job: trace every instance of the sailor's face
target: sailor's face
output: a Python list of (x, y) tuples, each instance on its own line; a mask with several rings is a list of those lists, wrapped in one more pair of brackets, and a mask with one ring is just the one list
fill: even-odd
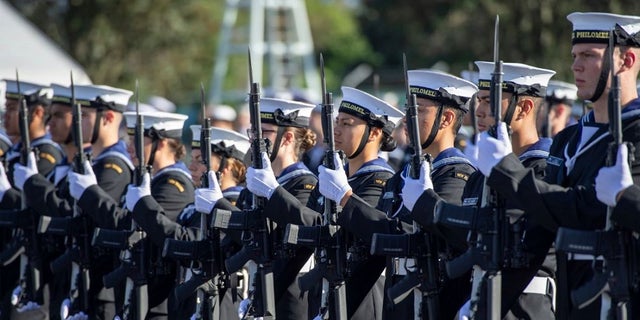
[(571, 53), (573, 58), (572, 70), (574, 75), (576, 85), (578, 89), (577, 94), (580, 99), (588, 99), (592, 97), (597, 87), (602, 67), (603, 58), (606, 50), (607, 44), (598, 44), (584, 43), (573, 45)]
[[(476, 116), (477, 120), (478, 131), (481, 132), (485, 131), (495, 124), (495, 118), (492, 113), (490, 101), (490, 90), (480, 90), (477, 94)], [(512, 94), (503, 92), (502, 94), (501, 115), (503, 119), (510, 101)]]
[[(205, 165), (203, 163), (201, 150), (198, 148), (191, 148), (191, 161), (189, 165), (189, 169), (192, 177), (192, 181), (198, 186), (200, 185), (201, 178), (204, 173), (206, 169)], [(215, 172), (219, 170), (220, 161), (220, 157), (216, 154), (212, 154), (211, 159), (211, 170)]]
[(334, 127), (334, 135), (335, 147), (337, 150), (341, 150), (347, 155), (352, 155), (359, 147), (362, 137), (365, 133), (366, 129), (366, 122), (363, 120), (346, 113), (340, 112), (337, 117)]
[(50, 108), (50, 117), (48, 123), (50, 133), (53, 141), (57, 143), (65, 143), (69, 137), (71, 132), (72, 120), (73, 118), (72, 113), (71, 106), (57, 103), (53, 103)]
[[(417, 115), (419, 132), (421, 144), (425, 142), (428, 138), (433, 126), (435, 119), (437, 115), (438, 105), (435, 101), (428, 99), (421, 98), (417, 98), (418, 111)], [(404, 129), (407, 139), (409, 139), (408, 132), (408, 128), (406, 125), (406, 117), (402, 119), (405, 124)]]
[(5, 103), (5, 112), (3, 116), (3, 120), (5, 128), (7, 135), (12, 136), (17, 136), (20, 134), (18, 116), (19, 118), (19, 105), (18, 100), (14, 99), (7, 99)]
[(82, 117), (81, 123), (83, 138), (83, 143), (90, 143), (92, 138), (94, 129), (94, 125), (100, 125), (95, 123), (96, 121), (97, 110), (92, 108), (82, 107), (81, 110), (81, 119)]

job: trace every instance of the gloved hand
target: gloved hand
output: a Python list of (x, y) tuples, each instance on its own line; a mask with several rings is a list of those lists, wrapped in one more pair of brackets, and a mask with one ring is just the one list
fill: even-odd
[(497, 138), (490, 136), (487, 131), (482, 133), (477, 144), (478, 150), (479, 148), (477, 165), (481, 172), (487, 177), (489, 176), (493, 167), (505, 157), (512, 152), (512, 148), (507, 129), (506, 124), (502, 122), (498, 125)]
[(459, 320), (469, 320), (471, 315), (470, 306), (470, 300), (467, 300), (463, 306), (460, 309), (458, 313), (459, 317)]
[(1, 201), (5, 193), (12, 188), (5, 171), (4, 165), (0, 164), (0, 199)]
[(433, 189), (433, 184), (430, 175), (431, 167), (428, 161), (423, 161), (420, 170), (420, 177), (417, 179), (413, 179), (408, 176), (403, 178), (404, 180), (404, 185), (402, 189), (402, 197), (404, 206), (411, 211), (413, 210), (415, 204), (424, 191), (428, 189)]
[(97, 185), (97, 180), (92, 168), (91, 163), (87, 160), (83, 163), (84, 169), (85, 174), (81, 174), (74, 172), (69, 172), (68, 177), (69, 187), (71, 196), (77, 200), (79, 200), (86, 189), (94, 185)]
[(14, 172), (13, 170), (14, 183), (17, 189), (22, 190), (25, 182), (27, 180), (32, 176), (38, 173), (37, 163), (36, 162), (35, 155), (33, 152), (29, 152), (27, 160), (27, 165), (25, 166), (19, 163), (14, 164)]
[(129, 211), (133, 211), (135, 206), (142, 197), (151, 195), (150, 184), (150, 176), (148, 172), (143, 175), (141, 184), (138, 186), (131, 184), (128, 187), (125, 200), (126, 207)]
[(610, 167), (601, 167), (595, 180), (595, 187), (598, 200), (611, 207), (616, 206), (618, 194), (633, 185), (633, 181), (628, 162), (628, 148), (626, 144), (621, 144), (618, 149), (615, 165)]
[(223, 195), (216, 176), (214, 171), (209, 171), (208, 176), (209, 184), (209, 188), (199, 188), (195, 190), (195, 205), (196, 211), (203, 213), (208, 214), (212, 211), (217, 201), (223, 198)]
[(477, 144), (480, 136), (481, 135), (477, 134), (475, 140), (472, 144), (470, 140), (469, 140), (464, 150), (464, 154), (471, 162), (474, 166), (477, 166), (478, 156), (478, 149)]
[(251, 304), (251, 299), (244, 299), (239, 303), (238, 312), (238, 318), (240, 319), (244, 319), (245, 316), (249, 310), (249, 308)]
[(343, 197), (352, 189), (348, 182), (348, 178), (344, 169), (338, 153), (334, 153), (334, 162), (335, 170), (329, 169), (322, 165), (319, 168), (318, 181), (319, 179), (319, 192), (328, 199), (332, 200), (337, 203), (340, 203)]
[(255, 195), (268, 198), (269, 200), (275, 190), (279, 185), (275, 177), (275, 175), (272, 169), (270, 160), (267, 154), (264, 151), (261, 155), (262, 159), (263, 169), (257, 169), (250, 166), (247, 170), (246, 178), (247, 184), (247, 188)]

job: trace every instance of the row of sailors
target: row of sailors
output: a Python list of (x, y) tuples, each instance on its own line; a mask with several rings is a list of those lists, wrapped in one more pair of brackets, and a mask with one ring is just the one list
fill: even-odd
[[(136, 160), (127, 151), (126, 143), (118, 138), (118, 129), (123, 117), (132, 129), (136, 114), (123, 112), (132, 92), (101, 86), (76, 87), (75, 98), (82, 106), (82, 128), (85, 152), (92, 154), (81, 174), (67, 168), (76, 152), (71, 134), (70, 88), (50, 89), (22, 84), (20, 93), (15, 82), (7, 81), (7, 114), (4, 121), (9, 135), (19, 135), (17, 122), (18, 96), (26, 97), (30, 115), (29, 135), (35, 152), (23, 163), (18, 163), (19, 141), (7, 153), (8, 173), (0, 172), (0, 206), (4, 209), (18, 208), (23, 197), (35, 215), (72, 216), (74, 201), (95, 227), (129, 230), (132, 218), (148, 235), (148, 319), (184, 318), (192, 314), (195, 297), (179, 302), (169, 298), (179, 276), (176, 264), (161, 257), (160, 250), (166, 238), (196, 240), (200, 217), (219, 209), (237, 210), (249, 207), (250, 193), (267, 199), (263, 214), (281, 226), (289, 224), (312, 225), (321, 223), (322, 205), (328, 198), (343, 207), (336, 222), (349, 232), (353, 249), (346, 283), (348, 316), (353, 319), (412, 318), (417, 316), (414, 296), (394, 306), (383, 291), (411, 271), (411, 262), (367, 254), (374, 233), (397, 234), (413, 232), (413, 221), (421, 224), (436, 238), (439, 261), (448, 261), (467, 249), (466, 233), (434, 223), (434, 211), (458, 210), (462, 207), (480, 207), (486, 175), (491, 186), (509, 195), (505, 208), (515, 224), (522, 222), (528, 236), (522, 241), (532, 257), (525, 267), (505, 271), (502, 287), (502, 315), (507, 317), (554, 318), (556, 297), (554, 290), (554, 264), (551, 244), (556, 226), (589, 222), (570, 220), (581, 216), (580, 209), (570, 208), (575, 215), (560, 217), (557, 213), (565, 198), (539, 194), (535, 187), (518, 188), (519, 184), (540, 186), (542, 177), (569, 188), (576, 185), (577, 191), (562, 191), (567, 200), (590, 199), (577, 205), (590, 207), (589, 212), (605, 207), (595, 202), (595, 191), (586, 197), (578, 186), (591, 186), (599, 165), (585, 162), (585, 155), (602, 158), (606, 139), (596, 138), (607, 131), (597, 124), (598, 106), (607, 104), (601, 89), (578, 93), (594, 102), (594, 110), (553, 140), (537, 137), (536, 117), (553, 71), (516, 63), (505, 63), (501, 118), (511, 129), (510, 141), (503, 124), (496, 139), (481, 134), (478, 144), (479, 151), (472, 160), (453, 147), (454, 140), (475, 93), (480, 129), (487, 129), (495, 122), (490, 110), (489, 87), (493, 63), (479, 61), (479, 86), (448, 74), (422, 70), (408, 71), (410, 90), (417, 95), (419, 135), (423, 153), (432, 155), (433, 163), (423, 163), (420, 179), (409, 178), (407, 168), (396, 173), (378, 155), (380, 151), (391, 151), (396, 146), (391, 133), (404, 114), (383, 101), (357, 89), (344, 87), (334, 129), (336, 148), (344, 153), (347, 164), (337, 160), (335, 170), (320, 166), (318, 178), (300, 162), (301, 155), (316, 142), (308, 124), (313, 105), (276, 99), (261, 99), (262, 135), (271, 142), (269, 152), (262, 155), (263, 169), (246, 168), (246, 188), (237, 199), (224, 192), (242, 184), (245, 167), (242, 161), (248, 149), (248, 138), (227, 131), (212, 131), (212, 170), (207, 188), (198, 188), (199, 173), (191, 172), (180, 159), (185, 151), (179, 140), (186, 117), (179, 114), (156, 113), (144, 114), (145, 158), (153, 170), (137, 185), (130, 185)], [(321, 285), (306, 293), (300, 291), (296, 279), (313, 253), (309, 248), (299, 248), (289, 255), (278, 256), (274, 264), (276, 314), (281, 318), (314, 318), (320, 308)], [(33, 313), (55, 315), (59, 304), (67, 296), (69, 287), (66, 277), (54, 276), (43, 267), (43, 285), (39, 295), (9, 306), (9, 297), (19, 276), (16, 264), (7, 266), (2, 274), (2, 316), (35, 318)], [(101, 277), (116, 267), (116, 253), (94, 248), (91, 261), (90, 309), (80, 310), (91, 318), (109, 318), (123, 311), (122, 288), (104, 288)], [(628, 34), (617, 43), (639, 48), (640, 43), (633, 41), (639, 18), (626, 16), (577, 13), (569, 16), (576, 32), (598, 28), (608, 31), (615, 26)], [(452, 319), (471, 296), (469, 275), (451, 279), (441, 273), (439, 286), (440, 318)], [(224, 319), (237, 316), (238, 293), (233, 286), (224, 291), (218, 312)], [(49, 261), (62, 253), (62, 240), (42, 236), (41, 261)], [(583, 309), (568, 305), (562, 310), (572, 317), (598, 318), (598, 301)], [(569, 276), (570, 289), (590, 273), (581, 261), (569, 263)], [(623, 121), (635, 120), (637, 100), (625, 85)], [(241, 235), (229, 230), (222, 235), (221, 246), (229, 253), (239, 250)], [(574, 37), (574, 48), (601, 42), (600, 38)], [(535, 208), (549, 213), (545, 216), (528, 219)], [(15, 238), (5, 229), (4, 244), (9, 246)], [(191, 156), (196, 162), (203, 157), (195, 147)], [(47, 133), (44, 120), (48, 111), (52, 115)], [(261, 300), (257, 289), (253, 300)], [(492, 167), (507, 166), (501, 172)], [(284, 230), (277, 228), (276, 239)], [(194, 142), (200, 139), (195, 129)], [(379, 276), (386, 267), (386, 277)]]

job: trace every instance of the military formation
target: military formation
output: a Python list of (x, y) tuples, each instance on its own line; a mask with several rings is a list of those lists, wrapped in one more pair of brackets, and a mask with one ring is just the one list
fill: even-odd
[[(138, 101), (140, 92), (100, 85), (74, 85), (44, 85), (12, 79), (4, 79), (6, 104), (0, 146), (3, 164), (0, 168), (0, 319), (588, 319), (635, 319), (640, 317), (640, 258), (637, 233), (640, 229), (640, 189), (637, 183), (640, 155), (640, 101), (636, 87), (640, 66), (640, 17), (600, 13), (575, 13), (567, 17), (573, 26), (571, 55), (575, 85), (553, 80), (555, 71), (500, 59), (498, 18), (496, 24), (493, 61), (476, 61), (477, 79), (469, 80), (442, 72), (420, 69), (409, 70), (404, 60), (405, 102), (400, 108), (357, 88), (343, 87), (338, 105), (326, 88), (322, 55), (322, 101), (264, 97), (259, 83), (253, 80), (249, 53), (249, 124), (246, 133), (224, 128), (233, 109), (219, 108), (213, 120), (202, 96), (200, 125), (191, 125), (191, 146), (182, 145), (186, 115), (149, 109)], [(577, 100), (586, 101), (579, 117), (573, 117)], [(466, 131), (466, 142), (458, 139)]]

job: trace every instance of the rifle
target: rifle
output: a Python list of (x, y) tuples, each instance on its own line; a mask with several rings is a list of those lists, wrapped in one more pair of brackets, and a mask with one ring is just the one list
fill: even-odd
[[(115, 287), (126, 279), (124, 304), (120, 314), (120, 319), (131, 319), (140, 320), (145, 319), (148, 311), (148, 300), (147, 291), (145, 243), (146, 234), (132, 219), (130, 231), (111, 230), (96, 228), (93, 235), (92, 245), (100, 247), (120, 249), (120, 266), (103, 277), (103, 283), (106, 288)], [(135, 91), (136, 99), (136, 120), (134, 142), (138, 163), (135, 169), (134, 182), (138, 186), (142, 184), (143, 176), (151, 170), (145, 161), (144, 150), (144, 119), (139, 110), (139, 90), (138, 81), (136, 81)]]
[[(23, 189), (21, 192), (21, 206), (19, 211), (15, 211), (4, 216), (3, 220), (9, 225), (13, 223), (14, 228), (12, 244), (1, 255), (5, 265), (9, 264), (19, 257), (19, 277), (18, 284), (11, 297), (11, 301), (12, 305), (19, 308), (29, 301), (40, 301), (40, 266), (37, 262), (39, 259), (38, 238), (34, 228), (34, 216), (29, 210), (26, 201), (26, 196)], [(22, 147), (20, 157), (20, 164), (27, 166), (29, 153), (32, 152), (29, 133), (30, 114), (26, 99), (22, 93), (18, 72), (16, 69), (16, 82), (18, 94), (19, 112), (19, 127), (21, 138)], [(20, 218), (16, 215), (24, 215)]]
[[(608, 305), (606, 317), (610, 319), (628, 319), (630, 315), (628, 308), (630, 293), (636, 284), (637, 269), (633, 260), (636, 253), (635, 240), (631, 232), (623, 229), (613, 223), (611, 219), (614, 207), (607, 206), (606, 229), (597, 231), (577, 230), (560, 227), (556, 239), (556, 247), (558, 251), (575, 254), (584, 254), (593, 256), (594, 262), (594, 275), (592, 279), (571, 292), (572, 303), (579, 308), (587, 306), (597, 298), (601, 296), (603, 305)], [(620, 94), (620, 80), (614, 69), (615, 33), (612, 29), (609, 39), (609, 55), (611, 70), (611, 87), (608, 98), (609, 128), (613, 141), (609, 144), (606, 165), (611, 166), (615, 165), (619, 145), (626, 144), (629, 149), (629, 163), (634, 162), (634, 145), (623, 141)], [(597, 267), (596, 260), (600, 255), (605, 259), (601, 267)]]
[[(445, 264), (448, 277), (453, 278), (459, 277), (473, 267), (473, 283), (471, 295), (471, 317), (484, 316), (490, 319), (501, 319), (501, 270), (504, 266), (517, 267), (522, 267), (526, 265), (525, 258), (521, 251), (520, 245), (521, 225), (517, 223), (512, 231), (514, 240), (512, 254), (508, 245), (509, 227), (503, 199), (493, 190), (488, 187), (485, 180), (480, 208), (461, 208), (457, 211), (447, 210), (436, 210), (436, 223), (470, 230), (468, 238), (469, 249), (463, 254)], [(495, 123), (487, 132), (492, 136), (497, 138), (497, 129), (501, 122), (502, 80), (502, 62), (499, 58), (499, 16), (496, 15), (494, 39), (494, 70), (492, 74), (490, 93), (490, 101)], [(487, 291), (484, 296), (487, 298), (486, 315), (478, 315), (478, 311), (482, 288)]]
[[(220, 231), (216, 228), (209, 229), (206, 219), (207, 213), (202, 212), (200, 216), (200, 228), (198, 232), (196, 241), (187, 241), (172, 239), (165, 239), (162, 255), (173, 259), (191, 261), (191, 278), (176, 287), (174, 292), (178, 301), (183, 301), (195, 291), (197, 292), (195, 312), (191, 319), (205, 319), (207, 314), (212, 315), (212, 320), (220, 319), (220, 306), (221, 299), (219, 291), (229, 285), (222, 272), (223, 268), (221, 264), (223, 257), (220, 248)], [(211, 129), (210, 120), (206, 115), (206, 109), (203, 85), (201, 83), (201, 107), (203, 118), (203, 124), (201, 128), (200, 145), (202, 162), (205, 166), (205, 170), (201, 178), (201, 187), (206, 188), (210, 187), (208, 176), (211, 169)], [(206, 282), (213, 279), (213, 285), (203, 286)], [(209, 291), (207, 287), (214, 290)]]
[[(238, 230), (243, 230), (242, 240), (243, 244), (242, 249), (234, 255), (225, 260), (225, 266), (228, 273), (236, 272), (248, 262), (253, 261), (257, 264), (256, 279), (260, 286), (261, 292), (260, 301), (255, 304), (255, 289), (250, 292), (252, 303), (249, 309), (253, 309), (255, 317), (261, 317), (265, 319), (275, 319), (274, 281), (272, 268), (273, 252), (272, 247), (273, 243), (272, 236), (273, 224), (261, 214), (264, 207), (264, 198), (253, 195), (251, 208), (240, 212), (232, 212), (224, 210), (214, 210), (212, 217), (212, 225), (216, 228)], [(261, 153), (266, 152), (266, 144), (262, 136), (260, 109), (260, 92), (259, 83), (253, 81), (250, 51), (248, 51), (250, 87), (249, 100), (251, 127), (251, 144), (252, 166), (257, 169), (263, 169)]]
[[(56, 218), (48, 216), (41, 216), (39, 221), (38, 232), (47, 234), (64, 235), (71, 238), (71, 242), (64, 254), (51, 262), (50, 266), (53, 273), (59, 273), (71, 267), (70, 288), (68, 298), (64, 300), (60, 308), (61, 317), (65, 319), (77, 312), (87, 313), (89, 309), (89, 293), (90, 283), (89, 279), (90, 251), (90, 246), (88, 232), (88, 221), (86, 215), (82, 214), (76, 200), (73, 200), (73, 217)], [(84, 173), (84, 163), (86, 159), (83, 148), (83, 139), (81, 125), (81, 106), (76, 103), (73, 73), (70, 71), (72, 120), (72, 135), (76, 149), (76, 154), (73, 161), (73, 170), (78, 173)]]
[[(384, 255), (401, 258), (411, 258), (415, 263), (415, 271), (407, 270), (407, 275), (401, 280), (387, 290), (387, 295), (394, 304), (400, 303), (413, 292), (417, 295), (420, 290), (420, 310), (413, 315), (417, 319), (439, 319), (439, 299), (438, 295), (439, 281), (437, 242), (434, 236), (422, 230), (415, 221), (413, 225), (414, 233), (398, 235), (382, 234), (377, 233), (373, 236), (371, 246), (371, 254)], [(406, 55), (403, 54), (403, 63), (406, 91), (406, 123), (409, 136), (409, 144), (413, 150), (413, 154), (410, 159), (409, 176), (413, 179), (419, 179), (420, 171), (423, 161), (431, 161), (430, 155), (423, 156), (418, 124), (418, 108), (416, 95), (412, 93), (409, 82)], [(407, 259), (403, 267), (408, 270)]]
[[(322, 294), (319, 315), (322, 319), (328, 319), (331, 306), (336, 319), (347, 319), (345, 278), (346, 268), (345, 234), (335, 222), (338, 214), (337, 203), (326, 198), (324, 202), (323, 226), (309, 226), (287, 225), (284, 238), (286, 244), (303, 245), (315, 247), (315, 258), (316, 264), (314, 268), (299, 278), (298, 284), (302, 292), (308, 291), (317, 283), (322, 282)], [(324, 158), (324, 166), (335, 170), (335, 148), (333, 124), (334, 120), (334, 109), (332, 93), (327, 92), (323, 57), (320, 53), (320, 64), (323, 101), (322, 102), (322, 125), (324, 142), (327, 147)], [(333, 300), (330, 305), (329, 301), (331, 296)]]

